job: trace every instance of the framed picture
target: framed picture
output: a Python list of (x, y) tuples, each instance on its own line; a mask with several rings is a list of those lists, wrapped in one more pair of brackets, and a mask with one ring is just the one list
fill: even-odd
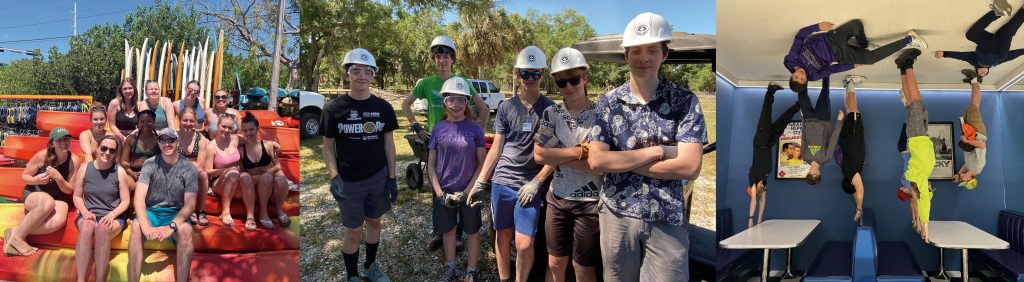
[(779, 139), (777, 156), (777, 170), (775, 174), (776, 179), (804, 179), (809, 171), (810, 166), (801, 156), (801, 152), (804, 148), (802, 141), (803, 121), (795, 121), (789, 123)]
[(953, 126), (952, 122), (930, 122), (928, 125), (928, 134), (932, 141), (934, 146), (936, 163), (929, 179), (934, 180), (951, 180), (955, 171), (955, 162), (953, 130)]

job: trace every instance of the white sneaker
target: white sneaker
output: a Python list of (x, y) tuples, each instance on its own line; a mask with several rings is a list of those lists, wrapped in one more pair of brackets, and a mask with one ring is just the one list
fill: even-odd
[(907, 103), (903, 90), (899, 90), (899, 98), (903, 105), (906, 106), (907, 104)]
[(928, 47), (927, 42), (914, 31), (912, 30), (906, 35), (911, 37), (912, 41), (911, 42), (908, 46), (909, 46), (920, 49), (927, 49)]
[(992, 4), (989, 5), (990, 7), (997, 16), (1001, 17), (1005, 16), (1009, 16), (1012, 10), (1012, 6), (1005, 0), (994, 0)]
[(855, 90), (856, 86), (857, 85), (863, 82), (866, 78), (866, 77), (858, 75), (847, 75), (844, 79), (844, 86), (845, 88), (847, 93), (856, 91)]

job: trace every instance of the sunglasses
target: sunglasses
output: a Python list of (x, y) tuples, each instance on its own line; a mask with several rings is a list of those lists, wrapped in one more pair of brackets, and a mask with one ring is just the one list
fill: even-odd
[(106, 111), (107, 107), (103, 105), (95, 105), (90, 107), (90, 111), (94, 110), (105, 111)]
[(218, 117), (223, 118), (227, 117), (231, 117), (234, 118), (235, 116), (234, 114), (228, 113), (222, 113), (218, 115)]
[(230, 98), (226, 95), (216, 95), (213, 97), (217, 100), (227, 100)]
[(519, 77), (524, 80), (528, 80), (530, 79), (535, 80), (539, 80), (543, 73), (540, 71), (519, 71)]
[(99, 152), (113, 154), (117, 152), (117, 148), (113, 148), (101, 145), (98, 149)]
[(159, 143), (164, 144), (171, 144), (177, 141), (177, 138), (159, 138), (158, 141)]
[(444, 98), (443, 101), (445, 105), (451, 106), (466, 105), (468, 100), (464, 97), (458, 96), (450, 96)]
[(570, 84), (573, 86), (578, 86), (581, 81), (581, 76), (575, 76), (577, 77), (573, 77), (565, 79), (559, 79), (555, 80), (555, 84), (560, 88), (564, 88), (568, 85), (566, 84)]

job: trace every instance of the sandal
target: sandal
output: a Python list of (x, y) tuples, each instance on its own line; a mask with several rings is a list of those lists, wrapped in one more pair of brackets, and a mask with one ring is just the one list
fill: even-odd
[(260, 220), (259, 221), (260, 225), (264, 227), (266, 229), (275, 229), (275, 227), (272, 220), (270, 219), (262, 219)]
[(4, 230), (4, 242), (3, 251), (5, 256), (28, 256), (35, 253), (39, 248), (33, 247), (27, 251), (22, 251), (17, 248), (10, 240), (10, 228)]
[(222, 221), (223, 225), (229, 227), (233, 227), (234, 225), (234, 221), (232, 217), (228, 214), (229, 215), (221, 215), (220, 220)]
[(291, 222), (290, 218), (287, 214), (283, 213), (281, 213), (278, 217), (279, 220), (282, 226), (282, 227), (287, 228), (289, 227)]
[(863, 213), (863, 209), (856, 209), (855, 215), (854, 217), (854, 221), (859, 223), (863, 226), (863, 222), (861, 221)]
[(256, 222), (254, 218), (252, 217), (248, 217), (245, 222), (245, 229), (248, 231), (253, 231), (257, 230)]
[(206, 212), (205, 214), (205, 211), (200, 211), (196, 213), (198, 216), (197, 215), (198, 219), (197, 221), (200, 226), (206, 226), (210, 223), (209, 222)]

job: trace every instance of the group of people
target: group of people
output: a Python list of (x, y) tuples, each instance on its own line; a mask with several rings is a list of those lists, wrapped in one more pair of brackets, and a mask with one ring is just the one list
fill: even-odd
[[(543, 272), (555, 281), (564, 281), (570, 259), (578, 281), (596, 281), (601, 271), (607, 281), (686, 281), (689, 276), (687, 255), (689, 243), (682, 179), (695, 180), (701, 168), (702, 144), (707, 142), (705, 122), (696, 95), (657, 74), (668, 56), (672, 29), (662, 16), (644, 12), (626, 26), (622, 45), (630, 72), (629, 80), (593, 102), (586, 93), (589, 67), (581, 51), (570, 48), (559, 49), (549, 62), (540, 47), (528, 46), (516, 55), (514, 71), (523, 91), (499, 104), (494, 122), (495, 133), (490, 150), (486, 149), (484, 131), (490, 112), (469, 82), (451, 72), (457, 54), (454, 42), (446, 36), (436, 37), (429, 48), (438, 73), (421, 80), (402, 105), (412, 132), (429, 137), (428, 173), (432, 195), (433, 227), (444, 245), (443, 281), (477, 281), (483, 203), (490, 206), (496, 238), (494, 248), (500, 281), (527, 281), (535, 259), (545, 259), (532, 248), (539, 228), (545, 228), (548, 268)], [(324, 138), (323, 153), (331, 179), (330, 190), (340, 208), (344, 228), (343, 258), (349, 281), (360, 281), (359, 248), (364, 223), (366, 227), (365, 259), (361, 269), (371, 281), (389, 281), (376, 259), (380, 246), (381, 218), (398, 198), (393, 131), (399, 127), (394, 109), (386, 101), (369, 93), (369, 86), (378, 69), (373, 56), (365, 49), (354, 49), (344, 59), (345, 79), (351, 83), (351, 92), (327, 102), (321, 124)], [(456, 263), (456, 233), (466, 233), (468, 264), (461, 274)], [(415, 98), (428, 99), (428, 126), (419, 125), (409, 109)], [(553, 79), (564, 102), (558, 104), (541, 93), (541, 83), (549, 74)], [(512, 247), (516, 248), (515, 276), (511, 268)], [(475, 112), (468, 101), (475, 102)]]
[[(928, 44), (911, 30), (904, 39), (870, 50), (861, 21), (856, 19), (834, 28), (831, 22), (822, 22), (800, 29), (783, 63), (791, 72), (790, 89), (798, 94), (798, 102), (789, 108), (773, 122), (771, 118), (775, 92), (783, 88), (771, 82), (765, 95), (753, 143), (754, 151), (747, 190), (751, 197), (748, 221), (748, 226), (755, 226), (754, 213), (760, 199), (757, 223), (763, 220), (767, 176), (771, 168), (771, 150), (787, 125), (798, 111), (803, 117), (802, 143), (807, 147), (802, 152), (802, 159), (810, 162), (810, 170), (805, 178), (809, 184), (815, 185), (821, 182), (821, 167), (835, 155), (841, 156), (839, 165), (843, 174), (841, 188), (853, 197), (856, 207), (853, 221), (859, 221), (862, 215), (864, 184), (860, 175), (864, 167), (864, 127), (857, 104), (855, 86), (866, 78), (850, 74), (844, 79), (846, 115), (840, 109), (834, 126), (831, 120), (829, 96), (829, 76), (865, 64), (872, 64), (907, 47), (894, 61), (901, 75), (900, 100), (905, 109), (905, 120), (896, 146), (904, 161), (897, 195), (901, 201), (910, 201), (913, 228), (924, 240), (928, 241), (928, 224), (934, 188), (929, 180), (935, 165), (935, 149), (932, 138), (928, 134), (928, 113), (924, 106), (914, 71), (914, 63)], [(985, 166), (986, 144), (988, 133), (980, 113), (981, 98), (980, 83), (989, 72), (990, 68), (1024, 54), (1022, 49), (1010, 50), (1011, 39), (1024, 22), (1024, 14), (1018, 10), (1002, 28), (992, 34), (984, 29), (999, 17), (1009, 15), (1012, 9), (1006, 1), (995, 0), (990, 8), (966, 33), (966, 38), (977, 46), (974, 52), (934, 51), (936, 59), (947, 57), (969, 62), (972, 67), (961, 71), (971, 88), (971, 99), (960, 121), (962, 132), (957, 146), (964, 151), (965, 162), (953, 177), (953, 182), (970, 190), (978, 186), (977, 176)], [(808, 80), (822, 80), (821, 92), (814, 107), (810, 103), (806, 86)], [(833, 154), (838, 144), (842, 154)]]
[(77, 209), (79, 217), (71, 219), (80, 232), (76, 245), (76, 264), (79, 282), (88, 279), (90, 262), (94, 263), (96, 280), (105, 280), (110, 256), (110, 240), (131, 225), (129, 241), (129, 280), (139, 280), (144, 240), (163, 241), (169, 239), (177, 246), (177, 281), (187, 280), (191, 262), (193, 225), (205, 226), (210, 223), (203, 206), (208, 193), (221, 199), (220, 221), (226, 226), (234, 226), (230, 210), (232, 199), (243, 197), (246, 213), (245, 230), (257, 230), (257, 223), (267, 229), (277, 228), (272, 219), (278, 219), (280, 226), (286, 228), (292, 223), (282, 208), (288, 193), (288, 184), (277, 157), (280, 147), (276, 142), (258, 139), (259, 122), (250, 112), (241, 118), (238, 111), (228, 107), (230, 97), (225, 90), (216, 90), (214, 107), (205, 110), (199, 101), (200, 83), (194, 80), (186, 84), (186, 96), (176, 102), (162, 96), (155, 81), (146, 81), (146, 99), (138, 100), (132, 78), (124, 78), (116, 90), (116, 96), (107, 106), (95, 105), (90, 108), (91, 127), (78, 136), (83, 158), (71, 153), (72, 134), (62, 127), (52, 130), (45, 150), (36, 153), (26, 165), (22, 178), (27, 184), (23, 193), (25, 216), (20, 223), (4, 231), (4, 254), (15, 256), (31, 256), (39, 250), (25, 241), (27, 235), (53, 233), (65, 227), (69, 209)]

